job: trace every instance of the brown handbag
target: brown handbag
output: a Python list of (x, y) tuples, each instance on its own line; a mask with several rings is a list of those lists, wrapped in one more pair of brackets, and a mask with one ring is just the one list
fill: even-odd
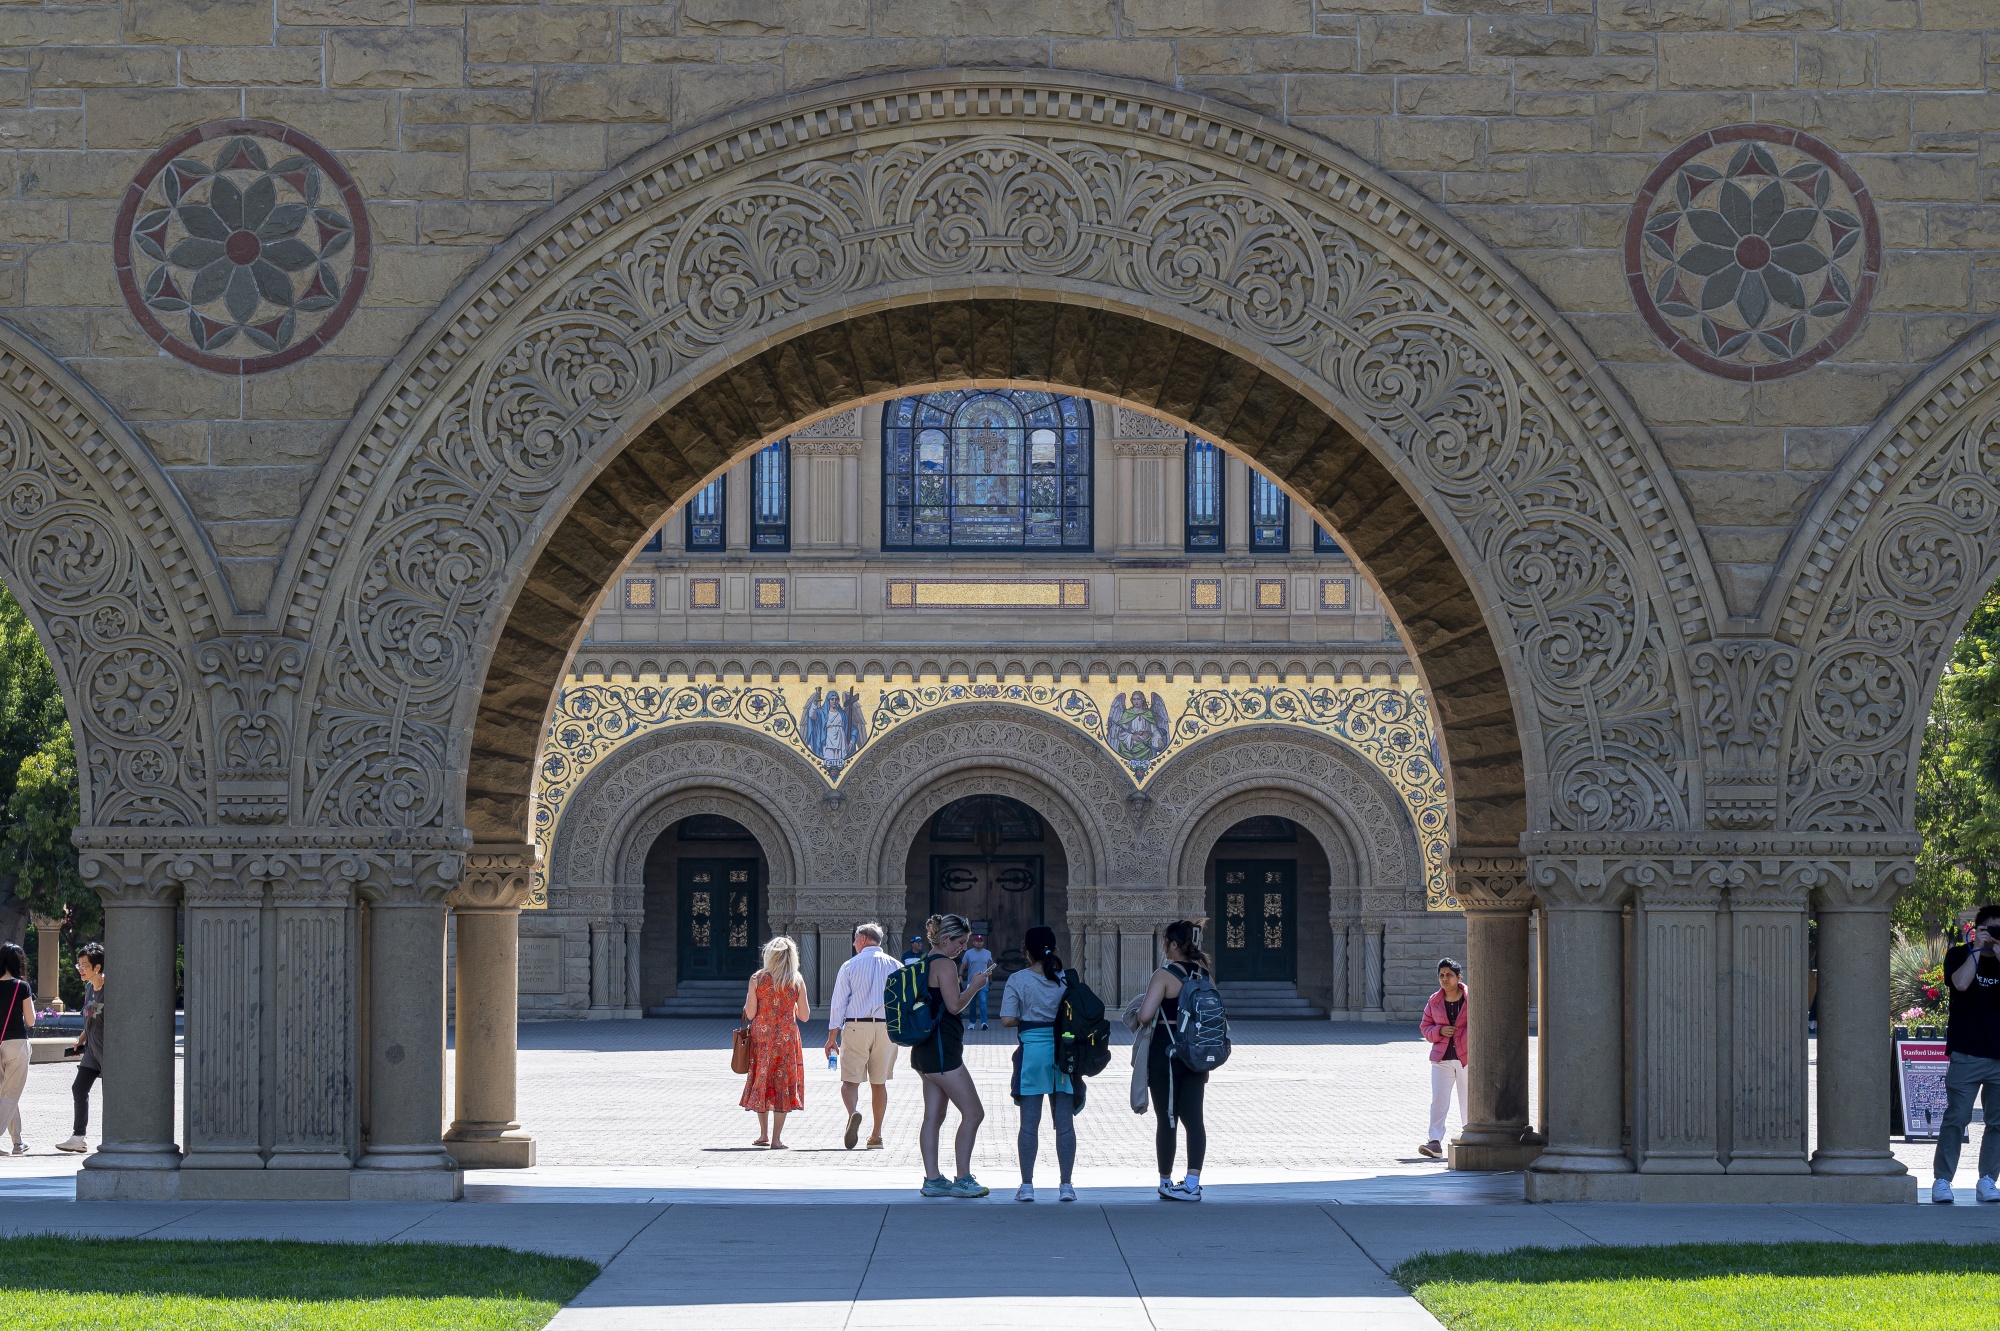
[(747, 1074), (751, 1070), (752, 1060), (752, 1033), (749, 1025), (736, 1028), (732, 1033), (732, 1042), (731, 1071), (736, 1074)]

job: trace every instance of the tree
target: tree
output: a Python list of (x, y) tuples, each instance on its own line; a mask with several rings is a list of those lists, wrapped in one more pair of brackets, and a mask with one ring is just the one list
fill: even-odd
[(1918, 763), (1916, 825), (1922, 839), (1915, 882), (1896, 905), (1897, 923), (1908, 932), (1934, 935), (1947, 929), (1963, 909), (2000, 899), (2000, 583), (1990, 588), (1973, 614), (1947, 666), (1925, 727)]
[[(60, 738), (62, 751), (68, 752), (68, 825), (60, 834), (65, 845), (76, 818), (76, 772), (64, 707), (52, 665), (25, 613), (10, 594), (0, 587), (0, 809), (0, 845), (10, 842), (18, 777), (24, 762)], [(20, 883), (20, 870), (5, 851), (0, 851), (0, 938), (20, 942), (24, 934), (30, 910), (40, 914), (49, 900), (58, 907), (71, 899), (94, 921), (100, 904), (76, 882), (70, 897), (48, 895), (53, 883)], [(68, 850), (68, 875), (75, 880), (74, 850)], [(41, 798), (50, 797), (49, 776), (41, 779)], [(64, 771), (58, 759), (52, 772)]]

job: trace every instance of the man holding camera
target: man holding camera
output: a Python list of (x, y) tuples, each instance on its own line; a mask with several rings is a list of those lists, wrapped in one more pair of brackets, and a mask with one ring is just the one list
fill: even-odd
[(1949, 984), (1947, 1104), (1934, 1159), (1933, 1203), (1953, 1203), (1952, 1183), (1976, 1096), (1982, 1090), (1986, 1114), (1979, 1159), (1978, 1201), (2000, 1203), (2000, 904), (1979, 907), (1972, 941), (1947, 950), (1943, 968)]

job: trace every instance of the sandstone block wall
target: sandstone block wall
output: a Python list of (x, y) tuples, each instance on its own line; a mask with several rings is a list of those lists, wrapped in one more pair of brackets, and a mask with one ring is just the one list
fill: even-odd
[[(2000, 306), (2000, 19), (1991, 0), (974, 0), (693, 0), (657, 5), (424, 3), (420, 0), (101, 0), (83, 3), (0, 3), (0, 312), (69, 364), (148, 440), (210, 533), (243, 607), (264, 602), (281, 549), (336, 436), (387, 361), (460, 279), (524, 221), (619, 161), (671, 134), (768, 98), (854, 76), (949, 66), (1080, 70), (1151, 81), (1240, 105), (1321, 135), (1394, 172), (1496, 246), (1566, 314), (1628, 392), (1677, 469), (1736, 613), (1749, 610), (1806, 500), (1846, 448), (1904, 384)], [(1756, 386), (1702, 375), (1670, 356), (1637, 316), (1622, 273), (1622, 234), (1636, 191), (1665, 154), (1698, 130), (1752, 120), (1805, 129), (1843, 153), (1875, 196), (1885, 248), (1881, 288), (1865, 326), (1826, 364)], [(119, 199), (147, 156), (182, 129), (230, 116), (275, 120), (317, 137), (359, 183), (375, 233), (375, 263), (361, 308), (326, 350), (286, 369), (247, 377), (206, 372), (162, 354), (123, 306), (110, 248)]]

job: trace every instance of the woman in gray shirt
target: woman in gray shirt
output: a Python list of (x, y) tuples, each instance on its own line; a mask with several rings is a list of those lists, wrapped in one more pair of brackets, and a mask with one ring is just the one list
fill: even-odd
[(1014, 974), (1007, 983), (1001, 1007), (1001, 1026), (1018, 1030), (1019, 1043), (1014, 1055), (1013, 1097), (1020, 1109), (1021, 1120), (1018, 1138), (1021, 1182), (1016, 1194), (1017, 1202), (1034, 1202), (1033, 1179), (1044, 1095), (1052, 1108), (1061, 1178), (1059, 1198), (1063, 1203), (1077, 1200), (1071, 1180), (1076, 1151), (1073, 1117), (1082, 1100), (1070, 1078), (1057, 1070), (1054, 1057), (1056, 1016), (1065, 989), (1061, 959), (1055, 951), (1055, 932), (1044, 925), (1028, 929), (1024, 947), (1030, 965)]

